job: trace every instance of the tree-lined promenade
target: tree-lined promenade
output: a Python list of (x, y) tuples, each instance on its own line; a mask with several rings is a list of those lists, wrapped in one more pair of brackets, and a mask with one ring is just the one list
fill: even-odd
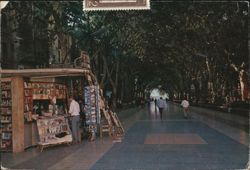
[(146, 96), (145, 90), (149, 90), (159, 85), (170, 94), (170, 98), (178, 100), (186, 96), (194, 103), (208, 103), (218, 105), (225, 105), (238, 101), (244, 103), (248, 102), (249, 94), (248, 89), (249, 85), (248, 72), (249, 68), (248, 55), (248, 4), (243, 2), (226, 2), (186, 3), (180, 2), (168, 3), (152, 2), (150, 11), (115, 11), (83, 12), (82, 7), (82, 1), (76, 2), (31, 2), (10, 2), (2, 12), (2, 36), (7, 32), (17, 39), (19, 44), (14, 46), (15, 52), (14, 60), (5, 56), (4, 45), (2, 45), (3, 52), (1, 64), (2, 68), (15, 68), (22, 64), (24, 68), (47, 67), (52, 64), (71, 64), (79, 55), (82, 49), (90, 54), (92, 68), (99, 82), (105, 91), (112, 91), (114, 108), (117, 101), (129, 102)]

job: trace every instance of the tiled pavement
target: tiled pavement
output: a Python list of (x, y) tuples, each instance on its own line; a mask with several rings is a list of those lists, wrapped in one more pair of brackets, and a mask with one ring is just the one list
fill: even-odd
[[(146, 170), (169, 169), (173, 170), (184, 169), (219, 169), (241, 169), (245, 168), (249, 158), (249, 154), (248, 141), (249, 137), (248, 133), (239, 129), (222, 124), (210, 118), (205, 117), (198, 113), (192, 113), (192, 119), (183, 119), (181, 109), (177, 106), (169, 104), (169, 109), (164, 112), (163, 120), (159, 120), (159, 114), (153, 107), (143, 109), (130, 111), (129, 116), (124, 116), (127, 112), (121, 113), (122, 121), (127, 131), (122, 143), (114, 143), (106, 137), (103, 141), (98, 140), (94, 143), (86, 142), (80, 145), (69, 146), (61, 146), (48, 149), (41, 153), (31, 150), (25, 152), (19, 155), (3, 155), (3, 163), (8, 162), (9, 167), (31, 169), (69, 169), (116, 170)], [(21, 159), (21, 155), (28, 157)]]
[[(159, 122), (145, 121), (139, 121), (128, 131), (122, 143), (116, 144), (92, 167), (92, 170), (97, 169), (112, 169), (116, 170), (123, 169), (143, 169), (147, 170), (152, 169), (203, 169), (241, 169), (245, 167), (248, 160), (248, 148), (241, 144), (222, 134), (202, 123), (193, 120), (185, 121), (163, 121)], [(176, 134), (198, 134), (207, 144), (172, 144), (145, 144), (145, 138), (149, 134), (163, 134), (167, 133)]]

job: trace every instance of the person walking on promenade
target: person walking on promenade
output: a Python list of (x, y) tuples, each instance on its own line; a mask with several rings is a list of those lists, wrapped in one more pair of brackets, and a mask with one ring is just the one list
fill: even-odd
[(181, 105), (183, 108), (184, 118), (188, 118), (189, 102), (185, 99), (183, 101), (182, 99)]
[(157, 111), (157, 100), (155, 99), (153, 99), (155, 104), (155, 114)]
[(155, 99), (157, 98), (153, 99), (155, 104), (155, 108), (157, 105), (157, 99)]
[(163, 98), (161, 96), (160, 99), (159, 99), (157, 104), (159, 109), (161, 121), (162, 119), (162, 115), (163, 111), (167, 104), (166, 105), (166, 100), (163, 100)]
[(76, 143), (80, 143), (80, 141), (81, 141), (79, 136), (80, 128), (79, 130), (80, 116), (80, 108), (78, 103), (74, 100), (73, 96), (70, 96), (69, 98), (70, 104), (69, 113), (71, 116), (71, 121), (72, 131), (73, 141), (76, 145)]

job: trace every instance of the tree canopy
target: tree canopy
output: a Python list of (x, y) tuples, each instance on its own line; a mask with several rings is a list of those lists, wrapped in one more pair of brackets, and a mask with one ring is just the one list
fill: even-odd
[[(53, 1), (49, 2), (11, 2), (4, 12), (16, 11), (11, 18), (18, 22), (16, 28), (22, 35), (23, 41), (21, 45), (20, 62), (28, 62), (32, 65), (41, 62), (47, 65), (49, 52), (45, 47), (45, 52), (37, 61), (33, 51), (28, 49), (31, 44), (28, 37), (36, 37), (48, 46), (52, 43), (55, 36), (63, 33), (71, 35), (75, 40), (76, 44), (72, 45), (70, 53), (73, 60), (81, 49), (90, 53), (92, 68), (100, 83), (105, 89), (113, 91), (115, 105), (117, 98), (127, 101), (132, 100), (144, 93), (146, 88), (151, 89), (159, 85), (170, 93), (171, 97), (188, 95), (192, 100), (216, 103), (225, 102), (228, 96), (236, 100), (241, 97), (235, 94), (242, 78), (239, 70), (244, 70), (247, 76), (249, 67), (248, 62), (248, 7), (246, 2), (166, 2), (151, 2), (151, 10), (145, 11), (110, 11), (86, 12), (82, 11), (82, 2), (58, 2)], [(247, 85), (248, 80), (244, 80)], [(53, 27), (49, 27), (52, 23)]]

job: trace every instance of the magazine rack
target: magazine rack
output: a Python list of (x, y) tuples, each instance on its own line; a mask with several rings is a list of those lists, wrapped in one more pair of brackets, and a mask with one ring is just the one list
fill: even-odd
[(70, 128), (69, 129), (68, 119), (67, 119), (63, 116), (57, 116), (55, 117), (51, 117), (40, 119), (37, 120), (38, 131), (39, 135), (40, 142), (38, 142), (38, 148), (39, 146), (41, 153), (45, 147), (46, 147), (63, 144), (70, 144), (72, 141), (72, 134)]

